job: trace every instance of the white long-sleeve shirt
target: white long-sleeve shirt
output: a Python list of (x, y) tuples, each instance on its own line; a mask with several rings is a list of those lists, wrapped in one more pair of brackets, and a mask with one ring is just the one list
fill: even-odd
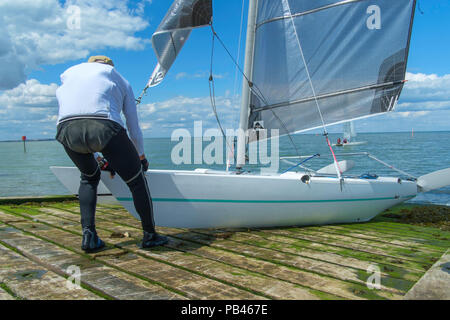
[(121, 111), (124, 114), (129, 135), (140, 155), (144, 155), (143, 139), (143, 135), (139, 125), (134, 94), (130, 84), (112, 66), (99, 63), (83, 63), (72, 67), (65, 71), (61, 76), (61, 81), (62, 85), (57, 89), (56, 94), (59, 105), (59, 111), (58, 124), (67, 120), (82, 118), (104, 118), (112, 120), (118, 123), (125, 128), (121, 116)]

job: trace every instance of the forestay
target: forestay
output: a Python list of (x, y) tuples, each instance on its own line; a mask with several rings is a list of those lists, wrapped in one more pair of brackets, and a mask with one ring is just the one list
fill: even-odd
[(204, 26), (210, 23), (212, 16), (212, 0), (175, 0), (169, 10), (152, 37), (152, 44), (158, 60), (158, 64), (154, 71), (152, 76), (148, 82), (147, 87), (155, 86), (162, 82), (166, 74), (176, 59), (183, 46), (187, 40), (193, 28)]
[(320, 0), (259, 0), (258, 5), (254, 59), (252, 79), (253, 84), (248, 127), (262, 126), (266, 129), (280, 129), (280, 135), (303, 131), (322, 126), (318, 105), (326, 125), (391, 111), (393, 110), (403, 88), (415, 5), (415, 0), (348, 0), (344, 1)]

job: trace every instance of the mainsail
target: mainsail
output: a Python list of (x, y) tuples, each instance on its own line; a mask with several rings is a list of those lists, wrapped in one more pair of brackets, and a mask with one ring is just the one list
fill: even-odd
[(322, 120), (327, 125), (392, 111), (401, 93), (404, 83), (415, 4), (415, 0), (340, 0), (259, 0), (257, 11), (256, 36), (251, 80), (252, 84), (248, 128), (263, 124), (265, 129), (279, 129), (280, 135), (308, 130), (323, 126)]
[(193, 28), (205, 26), (210, 23), (212, 16), (212, 0), (175, 0), (169, 10), (152, 37), (152, 44), (158, 60), (158, 64), (155, 69), (147, 85), (149, 87), (155, 86), (162, 82), (166, 74), (176, 59), (183, 46), (187, 40)]

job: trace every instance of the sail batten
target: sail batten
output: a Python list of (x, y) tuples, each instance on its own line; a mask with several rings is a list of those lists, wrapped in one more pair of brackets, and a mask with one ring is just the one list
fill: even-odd
[(334, 92), (314, 97), (310, 97), (299, 100), (292, 101), (288, 101), (281, 103), (270, 105), (264, 107), (258, 108), (253, 109), (254, 112), (263, 111), (291, 105), (305, 102), (314, 101), (314, 99), (318, 99), (318, 100), (346, 94), (373, 89), (392, 87), (396, 85), (400, 85), (404, 83), (404, 81), (398, 81), (396, 82), (392, 82), (379, 84), (375, 84), (367, 86), (345, 90), (337, 92)]
[[(278, 129), (281, 135), (309, 130), (321, 126), (322, 115), (325, 126), (354, 119), (392, 111), (403, 90), (415, 0), (380, 0), (376, 1), (360, 0), (335, 1), (329, 0), (259, 0), (252, 82), (260, 95), (252, 94), (251, 98), (248, 128), (263, 124), (265, 129)], [(321, 114), (317, 110), (317, 101), (319, 101)]]
[(367, 0), (345, 0), (339, 2), (324, 6), (316, 8), (306, 11), (290, 15), (285, 15), (273, 18), (259, 22), (256, 26), (256, 28), (258, 28), (264, 24), (280, 20), (294, 18), (304, 15), (310, 14), (323, 10), (329, 9), (337, 6), (349, 4), (354, 2), (365, 1)]

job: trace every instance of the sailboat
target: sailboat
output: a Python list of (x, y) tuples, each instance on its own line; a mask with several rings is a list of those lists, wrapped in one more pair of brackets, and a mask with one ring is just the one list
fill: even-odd
[[(318, 128), (324, 128), (324, 138), (330, 149), (334, 174), (298, 168), (282, 173), (252, 173), (245, 170), (246, 145), (250, 142), (246, 134), (238, 135), (236, 171), (221, 171), (202, 169), (192, 171), (170, 170), (149, 170), (146, 175), (152, 195), (156, 225), (180, 228), (265, 227), (365, 222), (370, 220), (386, 209), (413, 198), (420, 192), (439, 188), (450, 184), (450, 167), (421, 177), (416, 177), (390, 166), (398, 172), (397, 176), (383, 177), (374, 175), (356, 176), (345, 175), (330, 144), (326, 131), (328, 125), (393, 111), (403, 87), (416, 0), (382, 0), (376, 1), (354, 0), (337, 1), (285, 0), (250, 0), (249, 5), (245, 61), (240, 118), (240, 132), (249, 132), (258, 126), (268, 130), (277, 129), (281, 136)], [(151, 87), (162, 82), (193, 28), (211, 24), (212, 8), (211, 0), (176, 0), (151, 39), (159, 62), (147, 86)], [(115, 197), (134, 217), (138, 218), (128, 187), (121, 179), (111, 179), (108, 174), (102, 173), (102, 181)], [(291, 156), (303, 160), (303, 156)]]
[(355, 146), (367, 144), (367, 141), (356, 141), (357, 134), (354, 127), (354, 122), (353, 121), (344, 123), (343, 128), (343, 140), (335, 144), (333, 144), (333, 146), (342, 147), (351, 146)]

